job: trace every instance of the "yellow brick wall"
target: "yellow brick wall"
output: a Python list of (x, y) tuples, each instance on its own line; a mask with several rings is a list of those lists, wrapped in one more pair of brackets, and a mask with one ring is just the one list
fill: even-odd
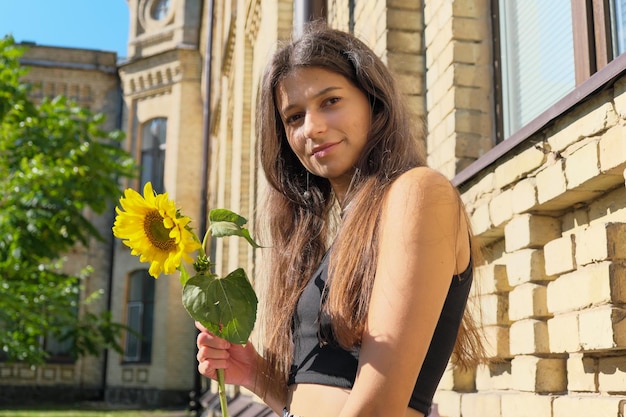
[[(476, 304), (480, 306), (489, 363), (474, 370), (447, 369), (435, 398), (441, 417), (484, 417), (617, 415), (626, 399), (626, 319), (624, 281), (626, 277), (626, 197), (624, 173), (626, 166), (626, 77), (582, 103), (512, 152), (461, 186), (462, 196), (470, 214), (474, 229), (485, 249), (486, 264), (478, 267)], [(416, 98), (413, 108), (426, 117), (429, 164), (451, 178), (494, 146), (492, 43), (489, 0), (435, 0), (409, 1), (355, 2), (355, 32), (374, 48), (398, 76), (407, 96)], [(348, 29), (348, 1), (329, 1), (329, 22), (340, 29)], [(531, 145), (539, 142), (541, 150)]]
[[(625, 110), (626, 78), (621, 78), (617, 83), (578, 106), (551, 126), (536, 135), (550, 151), (546, 154), (529, 143), (462, 187), (463, 198), (470, 213), (475, 231), (485, 244), (488, 264), (479, 268), (482, 293), (478, 296), (482, 305), (490, 356), (499, 360), (477, 370), (475, 394), (452, 393), (453, 385), (441, 386), (436, 398), (442, 416), (491, 416), (504, 417), (527, 416), (564, 417), (570, 415), (617, 415), (623, 405), (626, 382), (626, 318), (624, 284), (626, 276), (626, 193), (623, 180), (626, 161)], [(454, 407), (447, 404), (449, 398), (456, 398)]]

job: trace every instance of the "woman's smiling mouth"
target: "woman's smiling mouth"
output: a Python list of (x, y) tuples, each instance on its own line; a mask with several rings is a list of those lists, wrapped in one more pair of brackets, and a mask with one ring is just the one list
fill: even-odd
[(341, 142), (335, 142), (331, 143), (327, 143), (313, 147), (311, 155), (317, 158), (321, 158), (327, 155), (334, 147), (340, 143)]

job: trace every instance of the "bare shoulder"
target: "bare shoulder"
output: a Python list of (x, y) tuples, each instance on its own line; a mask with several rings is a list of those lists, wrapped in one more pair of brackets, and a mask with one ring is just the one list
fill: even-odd
[(387, 198), (387, 204), (388, 208), (396, 206), (403, 202), (412, 206), (416, 204), (420, 206), (429, 206), (433, 205), (438, 206), (454, 203), (458, 206), (458, 194), (454, 186), (443, 174), (429, 167), (418, 167), (410, 170), (399, 176), (393, 183), (389, 190)]

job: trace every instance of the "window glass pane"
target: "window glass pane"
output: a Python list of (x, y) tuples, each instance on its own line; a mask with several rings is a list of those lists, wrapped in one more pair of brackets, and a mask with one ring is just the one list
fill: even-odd
[(141, 354), (140, 347), (140, 337), (142, 333), (142, 306), (141, 302), (133, 302), (128, 304), (127, 309), (127, 326), (135, 333), (128, 332), (126, 337), (125, 360), (132, 361), (139, 360)]
[(613, 0), (612, 7), (613, 5), (613, 17), (614, 15), (613, 24), (614, 42), (616, 46), (615, 51), (615, 57), (625, 52), (626, 52), (626, 0)]
[[(139, 359), (143, 362), (149, 362), (151, 359), (151, 349), (153, 337), (154, 306), (153, 302), (146, 302), (144, 305), (143, 324), (142, 322), (143, 330), (142, 334), (141, 355), (141, 359)], [(153, 284), (150, 288), (154, 288)]]
[(127, 319), (126, 323), (129, 328), (133, 330), (133, 333), (128, 332), (126, 336), (126, 343), (124, 357), (124, 361), (135, 362), (149, 362), (151, 359), (151, 351), (153, 332), (154, 308), (155, 280), (149, 275), (147, 270), (138, 270), (131, 274), (128, 282)]
[(508, 137), (552, 105), (575, 87), (575, 75), (571, 7), (570, 0), (499, 0), (500, 16), (502, 87), (504, 138)]
[(141, 301), (143, 296), (142, 297), (143, 289), (143, 282), (145, 278), (142, 271), (136, 271), (131, 274), (129, 281), (128, 301)]
[(142, 128), (142, 144), (141, 167), (141, 189), (149, 181), (151, 182), (154, 190), (159, 193), (165, 192), (163, 183), (165, 159), (167, 120), (166, 118), (155, 118), (145, 123)]

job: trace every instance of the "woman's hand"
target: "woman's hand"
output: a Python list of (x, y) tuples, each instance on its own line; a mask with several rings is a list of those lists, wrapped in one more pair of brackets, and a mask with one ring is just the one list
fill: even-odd
[(228, 384), (240, 385), (254, 392), (255, 388), (256, 375), (260, 358), (253, 345), (250, 342), (245, 345), (233, 344), (213, 334), (198, 322), (194, 323), (200, 332), (197, 338), (197, 346), (198, 348), (197, 359), (199, 363), (198, 369), (201, 374), (212, 379), (217, 379), (216, 369), (224, 369), (225, 382)]

